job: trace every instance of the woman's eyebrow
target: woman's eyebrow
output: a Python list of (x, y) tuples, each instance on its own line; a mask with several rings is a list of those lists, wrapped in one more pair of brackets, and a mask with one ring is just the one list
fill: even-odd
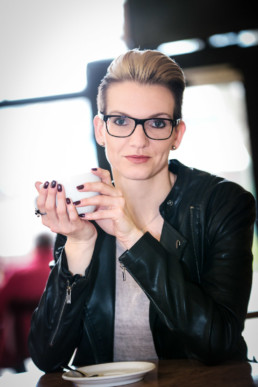
[(107, 115), (115, 115), (124, 116), (128, 116), (128, 114), (120, 111), (112, 111)]
[[(161, 117), (164, 118), (172, 119), (171, 115), (165, 112), (158, 112), (160, 113), (155, 113), (150, 115), (150, 116), (144, 118), (144, 119), (159, 118)], [(125, 117), (133, 117), (133, 116), (127, 113), (119, 111), (112, 111), (107, 115), (117, 115)], [(137, 118), (139, 117), (135, 117), (133, 118)], [(164, 117), (165, 116), (167, 117)]]
[[(148, 118), (159, 118), (159, 117), (163, 118), (167, 118), (171, 119), (171, 115), (167, 113), (163, 112), (159, 113), (153, 114)], [(167, 117), (164, 117), (165, 116)]]

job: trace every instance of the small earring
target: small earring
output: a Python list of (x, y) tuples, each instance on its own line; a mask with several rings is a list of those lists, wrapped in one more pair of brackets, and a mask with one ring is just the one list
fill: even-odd
[(172, 147), (172, 150), (176, 150), (176, 146), (174, 144)]

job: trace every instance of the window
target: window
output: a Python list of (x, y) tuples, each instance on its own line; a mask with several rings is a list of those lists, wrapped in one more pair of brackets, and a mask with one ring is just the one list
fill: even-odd
[(92, 116), (89, 102), (85, 99), (74, 99), (8, 108), (0, 110), (0, 124), (2, 132), (0, 146), (0, 170), (1, 192), (0, 208), (1, 250), (0, 255), (20, 255), (29, 251), (33, 238), (37, 233), (46, 229), (41, 223), (40, 219), (36, 218), (34, 214), (34, 202), (37, 192), (34, 186), (35, 181), (39, 180), (43, 182), (47, 180), (62, 179), (62, 176), (67, 176), (82, 173), (97, 165), (97, 158), (93, 141)]

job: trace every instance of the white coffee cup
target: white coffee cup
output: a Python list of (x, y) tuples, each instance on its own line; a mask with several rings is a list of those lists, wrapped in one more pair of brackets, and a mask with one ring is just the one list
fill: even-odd
[[(94, 192), (86, 191), (88, 192), (83, 192), (77, 189), (77, 186), (90, 182), (96, 182), (100, 181), (100, 178), (91, 172), (85, 172), (85, 173), (63, 178), (64, 179), (57, 180), (57, 184), (62, 184), (65, 190), (65, 194), (66, 198), (68, 198), (73, 202), (79, 201), (83, 199), (98, 195), (98, 192)], [(95, 210), (96, 206), (93, 205), (91, 206), (76, 207), (78, 214), (86, 213), (88, 212), (92, 212)]]
[[(98, 195), (100, 193), (96, 192), (92, 192), (88, 191), (87, 192), (83, 192), (77, 189), (77, 186), (90, 182), (96, 182), (101, 181), (99, 177), (90, 172), (85, 172), (85, 173), (77, 175), (72, 176), (68, 178), (58, 181), (58, 183), (62, 184), (65, 190), (66, 198), (68, 198), (73, 202), (75, 202), (84, 199), (82, 198), (87, 198)], [(92, 212), (95, 210), (96, 206), (85, 206), (81, 207), (76, 207), (78, 214), (86, 213), (88, 212)]]

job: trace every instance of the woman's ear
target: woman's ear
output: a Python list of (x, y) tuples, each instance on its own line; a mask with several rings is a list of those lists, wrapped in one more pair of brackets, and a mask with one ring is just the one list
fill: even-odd
[(97, 143), (101, 146), (105, 146), (105, 122), (97, 115), (96, 115), (93, 120), (95, 136)]
[(184, 121), (180, 121), (180, 122), (174, 129), (173, 133), (173, 137), (172, 150), (173, 150), (177, 149), (180, 145), (184, 135), (186, 129), (186, 125), (185, 125)]

